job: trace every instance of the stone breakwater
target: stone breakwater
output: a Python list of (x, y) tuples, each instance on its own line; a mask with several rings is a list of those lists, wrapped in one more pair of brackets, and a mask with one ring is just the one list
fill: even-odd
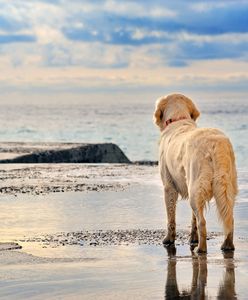
[(0, 163), (130, 163), (130, 161), (120, 148), (116, 145), (112, 143), (99, 143), (95, 144), (85, 143), (84, 144), (80, 143), (2, 143), (0, 145)]
[[(44, 247), (48, 247), (46, 246), (54, 247), (70, 245), (91, 246), (93, 247), (100, 246), (108, 246), (129, 245), (133, 244), (140, 245), (152, 245), (161, 246), (163, 238), (166, 234), (166, 231), (162, 229), (150, 230), (152, 229), (135, 229), (131, 230), (101, 230), (91, 231), (69, 232), (67, 233), (63, 232), (52, 235), (48, 234), (47, 235), (30, 238), (25, 238), (18, 242), (36, 242), (40, 243)], [(188, 244), (189, 236), (189, 231), (185, 230), (181, 230), (177, 232), (176, 245)], [(214, 232), (210, 232), (208, 235), (208, 239), (212, 239), (219, 235), (218, 233)]]

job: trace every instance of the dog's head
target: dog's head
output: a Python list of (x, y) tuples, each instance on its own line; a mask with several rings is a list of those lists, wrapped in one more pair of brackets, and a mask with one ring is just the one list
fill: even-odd
[(183, 118), (191, 119), (195, 121), (199, 116), (200, 114), (194, 104), (190, 99), (183, 95), (179, 94), (173, 94), (160, 98), (156, 101), (154, 116), (154, 123), (163, 131), (165, 120)]

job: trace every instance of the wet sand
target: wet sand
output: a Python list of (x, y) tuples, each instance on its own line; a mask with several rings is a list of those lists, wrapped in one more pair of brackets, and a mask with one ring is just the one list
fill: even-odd
[(163, 248), (161, 240), (165, 233), (165, 214), (160, 180), (156, 166), (124, 165), (61, 165), (1, 165), (0, 233), (2, 242), (18, 244), (23, 249), (0, 251), (0, 299), (169, 299), (247, 299), (248, 259), (247, 208), (246, 191), (246, 172), (240, 173), (241, 193), (235, 208), (236, 231), (235, 236), (236, 253), (223, 254), (219, 249), (223, 238), (213, 204), (207, 212), (208, 244), (208, 255), (198, 255), (191, 251), (188, 242), (190, 219), (191, 213), (187, 201), (179, 201), (177, 213), (177, 239), (175, 247)]
[(3, 194), (44, 194), (58, 192), (63, 192), (102, 191), (109, 191), (107, 190), (119, 191), (125, 189), (128, 185), (138, 183), (145, 177), (156, 174), (157, 170), (157, 166), (149, 167), (140, 165), (118, 164), (34, 164), (3, 164), (0, 169), (0, 193)]

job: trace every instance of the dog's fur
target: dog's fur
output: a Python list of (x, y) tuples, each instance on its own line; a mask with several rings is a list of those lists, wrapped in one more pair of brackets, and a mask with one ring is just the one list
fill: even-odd
[[(175, 212), (177, 199), (179, 194), (184, 198), (188, 198), (192, 209), (192, 225), (190, 242), (193, 248), (198, 243), (197, 252), (207, 252), (206, 237), (206, 222), (204, 216), (204, 210), (206, 203), (214, 197), (219, 215), (224, 227), (225, 239), (221, 249), (224, 250), (234, 250), (233, 239), (233, 209), (236, 193), (237, 195), (237, 179), (234, 153), (229, 139), (220, 131), (216, 129), (206, 128), (197, 128), (195, 121), (201, 115), (192, 101), (183, 95), (179, 94), (172, 94), (157, 100), (154, 115), (154, 121), (161, 131), (161, 135), (159, 149), (159, 163), (161, 176), (164, 188), (164, 195), (167, 211), (168, 231), (167, 235), (163, 241), (164, 245), (174, 244), (176, 233)], [(168, 119), (173, 119), (172, 123), (165, 125)]]

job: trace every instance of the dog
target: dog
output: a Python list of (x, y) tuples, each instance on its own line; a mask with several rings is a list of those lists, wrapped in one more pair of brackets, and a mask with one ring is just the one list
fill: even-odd
[(234, 220), (233, 217), (233, 209), (237, 192), (237, 175), (235, 163), (235, 157), (231, 143), (227, 137), (219, 130), (211, 128), (198, 128), (195, 121), (200, 114), (192, 100), (181, 94), (172, 94), (161, 98), (156, 101), (154, 116), (154, 122), (160, 128), (161, 134), (159, 145), (159, 168), (164, 190), (164, 197), (167, 213), (167, 234), (163, 241), (164, 246), (174, 244), (176, 235), (176, 225), (175, 218), (176, 204), (179, 193), (183, 199), (188, 199), (192, 210), (192, 224), (190, 239), (191, 248), (198, 245), (196, 251), (199, 253), (207, 253), (206, 235), (206, 222), (204, 216), (204, 209), (207, 203), (214, 197), (215, 199), (219, 218), (223, 223), (225, 238), (221, 248), (223, 251), (230, 250), (234, 250), (233, 237)]

